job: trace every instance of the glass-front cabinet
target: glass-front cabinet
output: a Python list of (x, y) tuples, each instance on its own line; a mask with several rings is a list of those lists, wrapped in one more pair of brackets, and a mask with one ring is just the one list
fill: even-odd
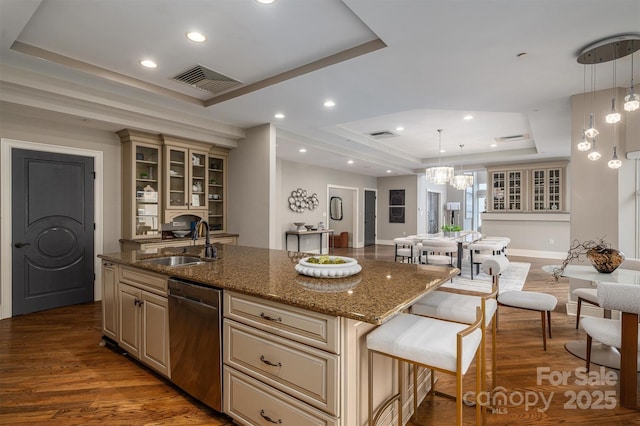
[(561, 168), (550, 168), (548, 169), (536, 169), (532, 170), (532, 209), (535, 211), (558, 211), (563, 210), (562, 197), (562, 189), (563, 181)]
[(190, 209), (202, 210), (206, 209), (207, 189), (207, 153), (205, 152), (179, 147), (165, 146), (165, 153), (167, 177), (168, 184), (165, 193), (165, 209), (192, 210)]
[(491, 173), (492, 185), (492, 192), (491, 196), (492, 202), (492, 211), (521, 211), (523, 208), (522, 199), (523, 171), (496, 171)]
[(225, 195), (224, 191), (226, 181), (225, 176), (225, 167), (226, 157), (222, 156), (215, 156), (212, 153), (209, 158), (208, 167), (209, 182), (208, 183), (208, 219), (211, 231), (222, 231), (226, 228), (225, 224), (226, 220), (225, 209)]
[(566, 212), (564, 178), (566, 167), (566, 162), (553, 162), (551, 163), (543, 163), (521, 164), (512, 169), (504, 166), (487, 168), (490, 181), (490, 204), (488, 210), (492, 212)]
[(218, 234), (218, 240), (225, 238), (235, 241), (235, 237), (226, 234), (227, 166), (228, 150), (208, 143), (157, 134), (146, 133), (128, 129), (117, 132), (122, 144), (122, 240), (139, 240), (135, 244), (143, 244), (142, 240), (161, 239), (175, 239), (172, 230), (187, 217), (191, 221), (203, 219), (209, 223), (211, 233)]
[(160, 195), (162, 191), (162, 154), (161, 145), (157, 139), (150, 138), (145, 134), (124, 130), (118, 133), (123, 142), (122, 151), (122, 191), (123, 195), (122, 210), (123, 238), (131, 239), (160, 237), (161, 232), (161, 218)]

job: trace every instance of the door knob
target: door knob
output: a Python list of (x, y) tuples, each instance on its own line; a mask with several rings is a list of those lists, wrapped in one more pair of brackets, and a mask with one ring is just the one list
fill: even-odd
[(30, 243), (16, 243), (14, 246), (17, 248), (22, 248), (22, 247), (30, 245)]

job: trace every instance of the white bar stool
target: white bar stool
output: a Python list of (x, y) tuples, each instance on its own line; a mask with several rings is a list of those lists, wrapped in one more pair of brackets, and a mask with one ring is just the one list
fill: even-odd
[[(414, 383), (416, 375), (417, 366), (456, 375), (456, 425), (462, 425), (462, 380), (470, 365), (472, 360), (476, 358), (476, 396), (481, 394), (481, 375), (484, 374), (482, 364), (478, 362), (477, 356), (482, 338), (482, 331), (479, 329), (483, 323), (482, 310), (478, 307), (476, 313), (476, 320), (472, 325), (467, 325), (409, 314), (401, 313), (375, 329), (367, 335), (369, 377), (368, 378), (368, 402), (369, 426), (374, 426), (385, 409), (397, 400), (399, 405), (398, 416), (398, 425), (402, 426), (402, 374), (398, 373), (398, 392), (383, 402), (374, 416), (373, 403), (373, 357), (375, 353), (393, 358), (401, 362), (408, 362), (414, 364)], [(414, 415), (417, 415), (418, 398), (417, 383), (413, 385), (413, 403)], [(476, 404), (476, 424), (480, 425), (484, 418), (484, 413), (480, 404)], [(432, 392), (433, 390), (433, 374), (432, 376)]]

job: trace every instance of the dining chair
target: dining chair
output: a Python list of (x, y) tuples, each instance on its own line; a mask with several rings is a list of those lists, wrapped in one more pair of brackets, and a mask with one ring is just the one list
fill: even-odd
[(446, 265), (453, 266), (454, 257), (457, 253), (458, 247), (455, 241), (444, 240), (426, 239), (428, 240), (423, 240), (416, 245), (416, 251), (418, 255), (419, 263), (421, 263), (436, 265)]
[[(595, 306), (600, 307), (597, 294), (597, 288), (589, 287), (581, 287), (573, 290), (572, 294), (577, 297), (576, 325), (576, 329), (578, 329), (581, 316), (582, 304), (585, 302)], [(640, 270), (640, 259), (632, 258), (626, 258), (619, 267), (622, 269)], [(611, 310), (604, 308), (603, 313), (604, 318), (611, 318)], [(592, 283), (592, 285), (597, 285), (597, 283)]]
[(413, 263), (415, 256), (414, 251), (416, 243), (416, 240), (408, 238), (394, 238), (395, 252), (394, 261), (398, 261), (399, 257), (402, 263), (406, 260), (410, 263)]
[[(606, 283), (604, 282), (599, 284), (597, 288), (598, 300), (599, 305), (607, 309), (637, 314), (640, 314), (640, 286), (635, 284)], [(586, 351), (586, 365), (587, 371), (589, 371), (591, 362), (591, 353), (592, 343), (594, 339), (606, 345), (620, 349), (622, 345), (622, 329), (621, 320), (595, 317), (585, 317), (580, 322), (580, 326), (584, 329), (587, 334)], [(638, 342), (638, 351), (640, 351), (640, 333), (639, 331)]]
[(467, 245), (470, 255), (471, 271), (470, 276), (473, 281), (474, 272), (473, 271), (475, 264), (476, 270), (476, 274), (479, 274), (480, 270), (480, 266), (484, 260), (496, 255), (501, 254), (502, 249), (502, 245), (498, 243), (489, 241), (490, 242), (484, 242), (481, 240), (471, 243)]

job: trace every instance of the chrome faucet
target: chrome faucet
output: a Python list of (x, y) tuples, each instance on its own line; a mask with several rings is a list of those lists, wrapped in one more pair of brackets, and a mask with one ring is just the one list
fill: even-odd
[[(217, 256), (217, 248), (211, 244), (210, 239), (210, 230), (208, 222), (202, 220), (198, 223), (202, 223), (206, 229), (205, 239), (204, 258), (210, 258), (215, 259)], [(195, 227), (199, 229), (199, 226)]]

